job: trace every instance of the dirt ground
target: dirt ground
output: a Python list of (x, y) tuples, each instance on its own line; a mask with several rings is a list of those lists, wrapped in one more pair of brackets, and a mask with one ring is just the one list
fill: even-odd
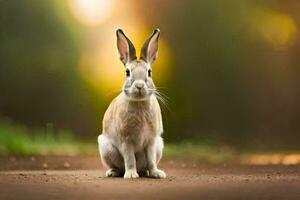
[(104, 171), (97, 157), (0, 157), (0, 200), (27, 199), (41, 199), (45, 200), (52, 199), (74, 200), (79, 199), (144, 199), (206, 199), (268, 199), (273, 200), (280, 199), (300, 199), (300, 165), (286, 166), (245, 166), (225, 163), (218, 165), (212, 165), (198, 161), (188, 160), (165, 160), (160, 164), (160, 168), (164, 169), (169, 177), (159, 180), (160, 179), (141, 178), (134, 180), (125, 180), (122, 178), (104, 178)]

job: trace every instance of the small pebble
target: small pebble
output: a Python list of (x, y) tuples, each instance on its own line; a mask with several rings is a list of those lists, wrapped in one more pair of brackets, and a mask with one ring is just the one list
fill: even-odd
[(65, 168), (69, 168), (71, 166), (70, 163), (66, 162), (63, 163), (65, 164), (63, 164)]
[(46, 169), (47, 167), (48, 169), (48, 164), (46, 163), (44, 163), (43, 162), (42, 167)]

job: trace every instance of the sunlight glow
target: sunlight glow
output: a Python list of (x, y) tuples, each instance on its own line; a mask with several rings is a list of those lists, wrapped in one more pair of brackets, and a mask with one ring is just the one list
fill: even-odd
[(114, 1), (112, 0), (69, 0), (69, 5), (73, 15), (82, 23), (88, 26), (96, 26), (104, 22), (112, 15), (113, 5)]
[(241, 161), (242, 164), (255, 165), (279, 165), (277, 164), (286, 165), (292, 165), (299, 164), (300, 162), (300, 154), (255, 154), (253, 155), (246, 155), (242, 156)]
[(264, 41), (273, 48), (276, 49), (280, 49), (288, 47), (294, 44), (298, 29), (295, 21), (290, 15), (273, 11), (274, 10), (260, 10), (262, 11), (258, 11), (255, 20), (256, 28), (258, 32)]

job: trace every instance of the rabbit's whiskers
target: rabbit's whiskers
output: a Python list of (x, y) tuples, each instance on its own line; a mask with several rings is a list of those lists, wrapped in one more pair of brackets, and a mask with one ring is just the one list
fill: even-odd
[(168, 96), (161, 91), (160, 91), (156, 88), (157, 89), (153, 89), (153, 91), (158, 100), (162, 107), (169, 111), (170, 111), (168, 104), (169, 104), (169, 100)]

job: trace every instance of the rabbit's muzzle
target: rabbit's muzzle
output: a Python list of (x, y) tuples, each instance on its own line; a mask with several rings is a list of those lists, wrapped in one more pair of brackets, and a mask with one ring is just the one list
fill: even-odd
[(135, 81), (132, 88), (132, 94), (136, 97), (145, 97), (147, 94), (147, 90), (146, 86), (147, 87), (145, 83), (143, 82), (145, 81)]
[(134, 86), (139, 90), (142, 90), (145, 86), (146, 85), (142, 82), (136, 82)]

